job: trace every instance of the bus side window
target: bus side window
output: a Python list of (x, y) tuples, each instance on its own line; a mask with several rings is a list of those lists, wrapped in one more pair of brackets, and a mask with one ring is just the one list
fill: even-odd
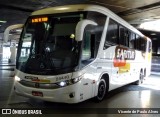
[(118, 42), (118, 24), (114, 21), (111, 19), (110, 18), (108, 26), (107, 31), (106, 37), (104, 45), (104, 49), (107, 49), (108, 47), (108, 43), (117, 44)]
[(120, 45), (127, 46), (128, 48), (129, 44), (128, 46), (129, 36), (129, 32), (128, 32), (127, 28), (124, 27), (120, 25), (119, 28), (119, 41)]
[(81, 62), (81, 66), (79, 67), (83, 67), (91, 62), (96, 58), (99, 48), (99, 47), (101, 40), (102, 34), (105, 24), (107, 16), (98, 12), (90, 11), (89, 10), (87, 17), (87, 19), (91, 20), (97, 23), (98, 24), (97, 26), (89, 25), (86, 26), (84, 32), (82, 44), (83, 48), (82, 46)]
[[(152, 50), (152, 42), (149, 42), (149, 46), (148, 50), (149, 48), (148, 52), (151, 52)], [(159, 50), (160, 50), (160, 49), (159, 48)], [(158, 52), (157, 53), (158, 55)]]
[[(94, 57), (96, 57), (98, 52), (99, 47), (101, 40), (102, 33), (104, 28), (107, 16), (101, 13), (92, 11), (89, 11), (87, 17), (88, 19), (93, 21), (97, 23), (98, 25), (95, 27), (94, 32), (94, 36), (93, 33), (91, 35), (92, 41), (94, 37), (95, 39), (95, 44), (94, 49), (95, 49), (94, 52)], [(90, 43), (94, 43), (93, 41)], [(93, 55), (93, 54), (91, 55), (92, 57)]]
[(83, 45), (82, 52), (82, 61), (87, 60), (91, 58), (91, 42), (90, 37), (91, 39), (91, 34), (90, 33), (86, 31), (84, 35)]
[(139, 47), (140, 49), (139, 45), (140, 46), (139, 42), (140, 44), (140, 39), (139, 35), (136, 35), (136, 49), (139, 50), (140, 50)]
[(140, 49), (143, 51), (146, 51), (146, 47), (145, 49), (147, 42), (147, 40), (144, 40), (146, 39), (141, 37)]
[(94, 26), (89, 25), (85, 28), (84, 33), (84, 37), (83, 42), (82, 46), (83, 44), (82, 51), (82, 61), (87, 61), (95, 57), (95, 37), (94, 30), (97, 28)]
[(120, 45), (124, 45), (125, 30), (124, 27), (120, 26), (119, 27), (119, 43)]
[(134, 49), (135, 49), (135, 34), (131, 32), (129, 38), (129, 48)]
[(129, 44), (131, 32), (128, 30), (127, 29), (126, 37), (126, 41), (125, 42), (127, 47), (129, 47)]

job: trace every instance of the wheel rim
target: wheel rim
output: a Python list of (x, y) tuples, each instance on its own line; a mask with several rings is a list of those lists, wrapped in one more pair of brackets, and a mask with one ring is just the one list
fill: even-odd
[(140, 76), (140, 83), (143, 83), (143, 75), (141, 71)]
[(105, 84), (106, 83), (102, 82), (99, 84), (98, 95), (98, 99), (101, 100), (102, 100), (104, 96), (106, 91)]

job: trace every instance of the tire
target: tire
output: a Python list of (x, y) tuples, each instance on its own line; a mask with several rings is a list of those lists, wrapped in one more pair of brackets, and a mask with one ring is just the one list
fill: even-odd
[(140, 71), (139, 78), (139, 80), (134, 83), (137, 85), (139, 85), (143, 83), (144, 77), (143, 73), (144, 72)]
[(101, 102), (104, 98), (106, 94), (106, 81), (103, 79), (101, 79), (99, 83), (97, 96), (94, 98), (96, 102)]

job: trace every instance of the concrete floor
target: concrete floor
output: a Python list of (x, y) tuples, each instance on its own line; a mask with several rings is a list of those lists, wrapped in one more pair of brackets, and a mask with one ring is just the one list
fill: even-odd
[[(103, 101), (99, 103), (95, 103), (92, 99), (86, 101), (78, 104), (65, 104), (49, 102), (42, 101), (40, 100), (30, 99), (15, 95), (14, 91), (13, 90), (13, 78), (14, 72), (13, 70), (14, 66), (12, 65), (7, 66), (9, 65), (3, 66), (1, 64), (0, 69), (0, 93), (1, 91), (0, 98), (0, 107), (3, 108), (19, 108), (17, 109), (26, 108), (36, 108), (44, 110), (45, 110), (47, 107), (48, 111), (47, 117), (49, 116), (49, 117), (54, 115), (54, 117), (64, 117), (68, 116), (72, 117), (79, 116), (84, 117), (88, 116), (93, 117), (97, 117), (101, 116), (108, 117), (160, 117), (160, 100), (159, 102), (160, 96), (160, 75), (152, 75), (147, 79), (145, 80), (143, 84), (139, 86), (133, 85), (128, 85), (115, 90), (110, 92), (108, 97), (106, 97)], [(118, 111), (127, 109), (130, 111), (136, 110), (137, 111), (142, 110), (141, 112), (145, 110), (147, 108), (151, 109), (155, 112), (159, 111), (159, 114), (118, 114)], [(18, 117), (23, 116), (21, 115), (14, 115), (14, 116), (14, 117)], [(63, 108), (68, 108), (67, 112), (62, 109)], [(38, 115), (38, 117), (45, 116), (47, 116), (44, 114), (42, 115)], [(1, 115), (0, 116), (5, 117), (6, 115)], [(13, 115), (7, 115), (7, 116), (13, 116)], [(24, 116), (28, 117), (27, 115), (23, 115)], [(112, 108), (116, 108), (117, 109), (112, 109)], [(117, 114), (114, 113), (117, 112)], [(109, 114), (106, 113), (111, 113)]]

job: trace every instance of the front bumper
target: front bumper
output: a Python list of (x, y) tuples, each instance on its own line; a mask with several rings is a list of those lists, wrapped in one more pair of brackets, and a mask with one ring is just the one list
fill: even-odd
[[(80, 99), (80, 92), (79, 88), (81, 84), (82, 83), (78, 82), (75, 84), (64, 87), (59, 88), (55, 89), (43, 89), (39, 88), (27, 87), (23, 85), (16, 81), (15, 84), (15, 92), (19, 95), (31, 98), (41, 99), (42, 100), (54, 102), (72, 103), (77, 103), (82, 101), (84, 101)], [(34, 96), (32, 93), (32, 91), (41, 92), (43, 93), (43, 96)]]

